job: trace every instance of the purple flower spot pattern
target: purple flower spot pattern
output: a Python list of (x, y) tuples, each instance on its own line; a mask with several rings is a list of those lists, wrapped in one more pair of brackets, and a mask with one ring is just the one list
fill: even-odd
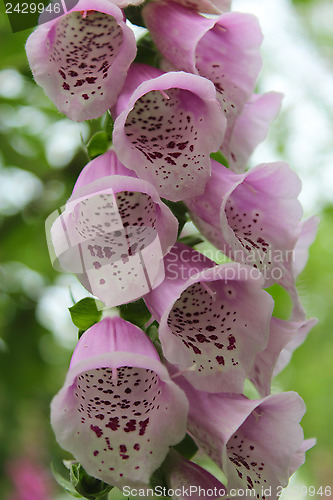
[(205, 111), (205, 107), (201, 99), (190, 91), (175, 88), (165, 90), (169, 99), (165, 98), (161, 92), (153, 91), (149, 92), (137, 100), (133, 109), (128, 115), (125, 125), (127, 136), (135, 149), (142, 153), (142, 159), (146, 162), (145, 169), (149, 170), (149, 176), (151, 181), (155, 179), (154, 184), (157, 190), (166, 197), (170, 189), (170, 184), (180, 192), (190, 185), (197, 182), (197, 173), (205, 170), (209, 161), (209, 152), (202, 150), (197, 142), (198, 138), (198, 132), (202, 127), (203, 118)]
[[(118, 288), (119, 292), (126, 292), (129, 280), (133, 286), (145, 286), (141, 281), (144, 264), (141, 252), (155, 241), (158, 237), (156, 226), (157, 222), (156, 204), (147, 193), (125, 191), (114, 194), (107, 193), (96, 195), (79, 202), (72, 211), (70, 225), (76, 234), (75, 241), (80, 242), (80, 252), (84, 267), (83, 271), (89, 273), (91, 291), (105, 301), (109, 300), (107, 290), (111, 283)], [(139, 288), (137, 296), (144, 294), (145, 289)]]
[(251, 443), (241, 431), (243, 429), (239, 429), (236, 434), (232, 436), (227, 445), (227, 453), (228, 459), (234, 467), (239, 479), (243, 484), (244, 490), (256, 490), (256, 496), (252, 498), (266, 500), (266, 496), (260, 494), (261, 490), (267, 486), (267, 479), (265, 479), (265, 464), (257, 453), (255, 445)]
[(263, 236), (263, 223), (262, 225), (263, 214), (255, 208), (251, 207), (245, 213), (240, 206), (240, 208), (237, 207), (237, 200), (232, 197), (229, 197), (226, 204), (225, 211), (228, 223), (231, 228), (234, 232), (237, 239), (243, 248), (245, 253), (245, 261), (254, 262), (253, 267), (257, 268), (261, 271), (265, 266), (269, 266), (273, 263), (270, 259), (271, 251), (270, 253), (271, 246)]
[(147, 437), (151, 418), (156, 418), (156, 412), (167, 410), (166, 402), (162, 401), (163, 393), (161, 383), (156, 373), (148, 369), (125, 366), (117, 369), (105, 367), (90, 370), (78, 376), (74, 388), (74, 395), (76, 399), (76, 410), (80, 415), (80, 425), (85, 428), (89, 428), (93, 439), (93, 443), (90, 452), (93, 458), (99, 462), (103, 469), (103, 464), (114, 465), (119, 464), (119, 459), (127, 464), (117, 468), (123, 471), (126, 466), (126, 476), (130, 477), (131, 470), (137, 470), (145, 454), (155, 452), (150, 447)]
[(50, 61), (59, 67), (57, 79), (63, 91), (67, 104), (72, 97), (80, 93), (82, 100), (99, 99), (104, 95), (103, 86), (104, 80), (108, 78), (110, 69), (114, 59), (120, 51), (123, 40), (123, 31), (112, 16), (99, 12), (89, 11), (85, 18), (80, 12), (73, 12), (61, 18), (51, 29), (47, 41), (47, 48), (49, 52)]
[[(221, 32), (226, 31), (223, 27), (217, 24), (200, 40), (196, 54), (196, 67), (200, 75), (205, 77), (213, 82), (220, 97), (220, 101), (224, 112), (227, 118), (237, 115), (240, 111), (239, 106), (236, 104), (243, 101), (246, 97), (239, 87), (238, 87), (229, 81), (230, 76), (223, 68), (223, 63), (220, 62), (221, 54), (216, 48), (221, 46)], [(216, 54), (216, 60), (211, 60), (210, 57), (214, 54)], [(209, 60), (207, 60), (207, 54), (210, 54)]]
[(196, 283), (187, 288), (175, 303), (168, 317), (168, 325), (174, 335), (179, 337), (184, 345), (192, 354), (192, 362), (197, 365), (198, 372), (206, 371), (217, 372), (224, 368), (236, 367), (239, 363), (237, 356), (237, 311), (233, 309), (232, 301), (236, 295), (235, 290), (226, 284), (222, 290), (211, 282), (210, 286), (217, 296), (213, 299), (200, 283)]

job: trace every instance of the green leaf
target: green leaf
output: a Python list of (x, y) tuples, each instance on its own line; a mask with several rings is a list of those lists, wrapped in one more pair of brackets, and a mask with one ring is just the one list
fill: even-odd
[(198, 447), (192, 438), (187, 434), (186, 434), (185, 438), (179, 443), (175, 446), (173, 448), (179, 453), (189, 460), (193, 457), (198, 450)]
[(55, 468), (52, 462), (50, 466), (51, 467), (51, 471), (57, 483), (63, 488), (76, 498), (81, 498), (81, 496), (75, 489), (71, 482), (63, 477)]
[(148, 64), (155, 67), (159, 68), (160, 58), (161, 57), (154, 43), (151, 38), (149, 32), (145, 36), (141, 37), (137, 43), (137, 53), (134, 63), (141, 63)]
[(133, 24), (138, 26), (145, 27), (144, 21), (141, 13), (142, 9), (140, 6), (129, 6), (124, 9), (124, 10), (126, 18)]
[(112, 139), (114, 126), (114, 121), (109, 111), (107, 111), (103, 117), (102, 124), (103, 128), (104, 128), (107, 135), (107, 138), (110, 143), (112, 143)]
[(178, 236), (179, 236), (186, 222), (189, 220), (187, 216), (188, 209), (182, 201), (175, 202), (162, 198), (162, 200), (168, 207), (172, 212), (177, 219), (179, 224), (178, 231)]
[(91, 160), (103, 154), (108, 150), (109, 146), (108, 134), (104, 131), (99, 131), (94, 134), (89, 141), (87, 145), (87, 151), (89, 156)]
[(229, 168), (229, 163), (228, 161), (223, 154), (219, 151), (210, 154), (210, 157), (223, 165), (228, 168)]
[(96, 323), (100, 321), (102, 315), (102, 311), (104, 304), (101, 302), (92, 298), (84, 298), (71, 307), (69, 309), (73, 323), (80, 330), (86, 330)]
[(71, 483), (74, 488), (80, 495), (89, 500), (99, 499), (106, 496), (109, 491), (114, 487), (102, 481), (87, 474), (84, 468), (79, 464), (72, 464), (70, 471), (70, 477)]
[(184, 237), (179, 239), (179, 243), (180, 242), (188, 246), (193, 248), (194, 246), (204, 242), (204, 239), (201, 237), (197, 235), (187, 235), (189, 236), (184, 236)]
[(145, 325), (151, 317), (151, 314), (145, 304), (143, 299), (136, 300), (137, 301), (122, 305), (119, 306), (120, 313), (120, 317), (125, 320), (130, 322), (143, 329)]

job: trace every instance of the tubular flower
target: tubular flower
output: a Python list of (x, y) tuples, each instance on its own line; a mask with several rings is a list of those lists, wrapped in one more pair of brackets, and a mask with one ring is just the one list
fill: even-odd
[[(182, 500), (188, 498), (195, 500), (202, 498), (210, 498), (215, 499), (221, 497), (225, 498), (226, 490), (223, 484), (207, 471), (198, 465), (186, 459), (174, 450), (171, 449), (164, 463), (162, 469), (169, 488), (176, 493), (171, 497), (175, 500)], [(215, 494), (211, 494), (212, 490)]]
[(51, 423), (59, 444), (75, 456), (89, 474), (110, 484), (120, 487), (124, 485), (147, 484), (153, 471), (161, 465), (171, 445), (175, 444), (183, 438), (186, 431), (188, 404), (183, 392), (170, 378), (166, 369), (162, 364), (155, 348), (146, 335), (137, 327), (119, 318), (106, 318), (86, 331), (80, 339), (74, 352), (64, 386), (54, 398), (51, 405)]
[(185, 370), (184, 375), (196, 389), (212, 392), (242, 392), (245, 378), (248, 374), (257, 353), (266, 347), (268, 336), (268, 330), (273, 307), (273, 301), (270, 295), (262, 290), (263, 279), (259, 271), (236, 264), (226, 264), (218, 266), (198, 252), (181, 244), (177, 243), (165, 258), (165, 278), (161, 285), (144, 297), (146, 303), (152, 314), (160, 323), (159, 336), (166, 359), (177, 366), (180, 370)]
[(259, 48), (262, 41), (262, 35), (257, 19), (252, 15), (234, 12), (224, 14), (216, 18), (207, 18), (176, 3), (169, 2), (152, 2), (147, 4), (142, 11), (145, 22), (156, 45), (163, 55), (175, 68), (203, 76), (213, 82), (226, 117), (232, 122), (253, 94), (257, 77), (261, 68), (261, 59)]
[(239, 116), (236, 119), (234, 124), (228, 125), (224, 140), (220, 149), (229, 162), (229, 166), (231, 170), (237, 173), (241, 173), (245, 171), (248, 160), (256, 146), (265, 139), (271, 121), (275, 118), (279, 111), (283, 95), (277, 92), (269, 92), (261, 95), (253, 95), (245, 105)]
[(214, 86), (207, 80), (199, 76), (181, 72), (163, 73), (155, 68), (140, 64), (134, 64), (129, 71), (124, 87), (112, 112), (116, 117), (113, 136), (114, 146), (120, 160), (129, 168), (135, 171), (139, 177), (152, 183), (160, 195), (172, 201), (179, 201), (202, 193), (210, 175), (210, 153), (218, 150), (223, 140), (226, 122), (216, 97)]
[(262, 489), (271, 487), (271, 493), (269, 497), (274, 500), (278, 498), (279, 487), (283, 488), (288, 484), (289, 476), (305, 461), (305, 452), (315, 444), (315, 440), (304, 440), (302, 428), (299, 423), (305, 412), (305, 406), (303, 401), (297, 393), (291, 392), (275, 394), (259, 400), (250, 400), (240, 394), (212, 394), (194, 390), (182, 376), (175, 379), (185, 392), (190, 404), (188, 424), (188, 429), (201, 449), (207, 453), (222, 469), (228, 480), (228, 490), (234, 489), (255, 490), (254, 498), (265, 500), (265, 496)]
[(271, 384), (272, 378), (276, 376), (289, 362), (293, 353), (305, 340), (309, 332), (317, 322), (315, 318), (305, 321), (286, 321), (273, 317), (271, 321), (269, 337), (267, 347), (261, 352), (256, 355), (255, 361), (249, 376), (250, 379), (256, 387), (261, 396), (268, 396), (271, 392)]
[(204, 13), (213, 14), (218, 14), (222, 12), (230, 11), (231, 0), (173, 0), (177, 3), (180, 4), (189, 9)]
[(244, 174), (234, 174), (219, 163), (212, 161), (212, 175), (202, 196), (187, 201), (193, 220), (204, 236), (233, 260), (257, 268), (263, 273), (265, 280), (265, 286), (269, 286), (276, 282), (292, 278), (293, 273), (292, 269), (295, 245), (301, 228), (300, 221), (302, 214), (302, 208), (297, 198), (301, 188), (301, 184), (299, 179), (286, 163), (280, 162), (259, 165)]
[(79, 0), (75, 7), (65, 14), (39, 26), (29, 37), (26, 46), (26, 50), (31, 70), (36, 81), (44, 90), (60, 111), (73, 120), (78, 121), (93, 119), (99, 117), (110, 107), (114, 104), (125, 80), (128, 68), (135, 57), (136, 51), (136, 45), (134, 33), (125, 23), (121, 9), (112, 2), (105, 0)]
[(75, 273), (81, 282), (91, 293), (99, 298), (109, 307), (138, 299), (160, 283), (164, 275), (163, 258), (177, 238), (178, 221), (159, 197), (155, 189), (147, 182), (125, 174), (129, 171), (119, 161), (113, 151), (109, 151), (88, 164), (82, 172), (67, 203), (63, 212), (54, 222), (50, 230), (52, 243), (50, 247), (55, 262), (59, 263), (62, 270)]
[(296, 281), (299, 275), (303, 270), (307, 262), (309, 253), (309, 248), (315, 239), (318, 227), (319, 221), (318, 217), (313, 216), (300, 223), (297, 231), (298, 237), (295, 246), (292, 264), (292, 270), (291, 274), (286, 274), (282, 279), (281, 284), (289, 293), (293, 303), (292, 319), (295, 321), (304, 321), (306, 317), (305, 311), (301, 303), (296, 286)]

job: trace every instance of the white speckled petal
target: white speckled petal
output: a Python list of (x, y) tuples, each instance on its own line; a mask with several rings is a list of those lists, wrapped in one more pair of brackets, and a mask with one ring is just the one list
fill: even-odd
[(234, 263), (218, 266), (213, 262), (203, 258), (202, 254), (177, 243), (165, 258), (165, 278), (161, 285), (144, 297), (148, 307), (156, 319), (160, 320), (159, 335), (165, 357), (170, 363), (174, 364), (181, 370), (185, 370), (184, 375), (196, 389), (212, 392), (242, 392), (244, 381), (252, 366), (256, 354), (266, 347), (269, 327), (273, 306), (273, 301), (270, 295), (262, 289), (263, 279), (259, 271)]
[(57, 440), (62, 447), (73, 454), (90, 475), (116, 486), (147, 484), (153, 471), (161, 465), (171, 445), (180, 441), (185, 436), (188, 404), (184, 393), (170, 378), (166, 369), (162, 364), (154, 347), (146, 335), (137, 327), (119, 318), (105, 318), (83, 334), (74, 352), (70, 367), (63, 387), (54, 398), (51, 405), (51, 421)]
[[(188, 206), (194, 215), (193, 219), (206, 237), (235, 261), (255, 267), (263, 273), (266, 286), (284, 280), (287, 275), (291, 281), (294, 250), (300, 230), (300, 221), (302, 214), (302, 207), (297, 198), (301, 188), (301, 184), (299, 178), (289, 167), (286, 163), (280, 162), (259, 165), (244, 174), (233, 174), (219, 163), (212, 161), (212, 175), (203, 195), (187, 202)], [(220, 205), (220, 221), (217, 221), (217, 209)]]
[(275, 394), (259, 400), (250, 400), (240, 394), (210, 394), (194, 390), (182, 376), (174, 379), (183, 389), (189, 401), (190, 406), (188, 424), (188, 429), (200, 448), (204, 451), (221, 467), (227, 478), (229, 491), (233, 488), (246, 490), (255, 490), (254, 498), (265, 500), (262, 492), (262, 488), (272, 487), (272, 500), (277, 500), (277, 486), (285, 487), (288, 483), (289, 477), (301, 464), (304, 459), (304, 453), (313, 443), (304, 441), (302, 428), (299, 423), (305, 412), (305, 406), (303, 401), (297, 393), (291, 392)]
[(94, 179), (100, 173), (108, 173), (113, 164), (110, 160), (114, 153), (109, 152), (90, 163), (83, 172), (63, 212), (55, 221), (51, 229), (51, 235), (55, 256), (62, 270), (75, 273), (87, 289), (110, 307), (138, 299), (160, 283), (164, 276), (163, 256), (167, 253), (177, 238), (178, 222), (169, 209), (161, 200), (153, 186), (147, 182), (133, 177), (125, 176), (122, 166), (116, 165), (116, 171), (123, 173)]
[[(152, 183), (160, 195), (172, 201), (179, 201), (202, 193), (210, 175), (210, 153), (217, 150), (222, 143), (226, 125), (226, 121), (216, 97), (214, 86), (207, 80), (199, 76), (181, 72), (169, 72), (142, 82), (142, 65), (133, 65), (119, 99), (123, 110), (115, 121), (113, 138), (114, 146), (120, 160), (129, 168), (135, 171), (138, 176)], [(133, 94), (128, 90), (135, 86)], [(124, 101), (128, 102), (124, 110)]]
[(71, 11), (51, 21), (40, 25), (29, 37), (26, 46), (26, 50), (30, 66), (35, 80), (44, 90), (60, 111), (67, 115), (71, 120), (80, 121), (92, 119), (100, 116), (114, 104), (125, 80), (128, 68), (135, 57), (136, 51), (136, 44), (133, 31), (125, 24), (122, 11), (116, 5), (106, 0), (80, 0)]

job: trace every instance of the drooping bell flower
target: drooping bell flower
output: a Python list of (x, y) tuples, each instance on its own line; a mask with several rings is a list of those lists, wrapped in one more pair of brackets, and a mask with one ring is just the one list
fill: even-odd
[(125, 23), (122, 11), (112, 2), (105, 0), (80, 0), (69, 12), (38, 26), (28, 39), (26, 46), (26, 50), (31, 70), (36, 81), (44, 90), (60, 111), (73, 120), (78, 121), (93, 119), (100, 116), (114, 104), (125, 80), (128, 68), (135, 57), (136, 51), (136, 45), (134, 33)]
[(315, 239), (319, 222), (319, 217), (313, 216), (300, 222), (296, 233), (297, 235), (297, 239), (294, 250), (291, 269), (291, 273), (287, 273), (282, 277), (281, 284), (288, 292), (292, 300), (293, 307), (291, 317), (292, 320), (297, 321), (304, 321), (306, 317), (305, 311), (300, 299), (296, 286), (296, 281), (299, 275), (303, 270), (307, 262), (309, 253), (309, 248)]
[(236, 173), (241, 173), (245, 171), (248, 160), (257, 145), (265, 139), (271, 121), (275, 118), (279, 111), (281, 104), (283, 94), (276, 92), (270, 92), (260, 95), (253, 95), (245, 105), (242, 111), (233, 124), (228, 125), (224, 140), (220, 149), (229, 163), (229, 168)]
[(143, 8), (143, 16), (147, 27), (156, 45), (165, 58), (169, 60), (175, 68), (205, 77), (213, 82), (226, 117), (232, 122), (240, 113), (244, 105), (253, 94), (257, 77), (261, 68), (261, 59), (259, 48), (262, 41), (262, 34), (257, 20), (253, 15), (234, 12), (224, 14), (216, 18), (207, 18), (174, 2), (150, 2)]
[(211, 474), (200, 466), (191, 461), (186, 459), (172, 448), (163, 464), (162, 469), (163, 473), (169, 489), (175, 494), (171, 497), (175, 500), (184, 500), (187, 498), (194, 500), (198, 500), (201, 498), (209, 498), (216, 499), (220, 497), (225, 498), (227, 491), (224, 485)]
[(218, 162), (212, 161), (212, 175), (202, 196), (187, 201), (193, 220), (204, 236), (233, 260), (251, 266), (260, 270), (265, 277), (265, 286), (269, 286), (284, 279), (285, 275), (292, 276), (292, 265), (295, 247), (300, 231), (300, 221), (302, 214), (302, 208), (297, 198), (301, 188), (301, 184), (299, 178), (289, 167), (285, 162), (278, 162), (259, 165), (244, 174), (234, 174)]
[(261, 352), (256, 355), (254, 364), (249, 375), (250, 379), (256, 387), (261, 396), (268, 396), (271, 392), (271, 384), (272, 378), (279, 374), (289, 362), (293, 353), (305, 340), (309, 332), (318, 321), (314, 318), (309, 320), (301, 321), (286, 321), (273, 317), (271, 321), (269, 337), (267, 347)]
[(165, 271), (165, 278), (161, 284), (144, 297), (147, 306), (155, 319), (160, 323), (159, 336), (165, 358), (179, 370), (184, 371), (184, 375), (196, 389), (212, 392), (242, 392), (244, 381), (250, 371), (256, 355), (266, 347), (269, 327), (273, 306), (273, 301), (270, 295), (262, 289), (263, 279), (259, 271), (235, 263), (218, 266), (198, 252), (178, 242), (164, 259)]
[(199, 76), (182, 72), (173, 72), (165, 73), (155, 68), (141, 64), (134, 64), (129, 71), (124, 87), (112, 112), (117, 118), (114, 125), (113, 141), (115, 149), (121, 161), (141, 178), (151, 182), (161, 196), (173, 201), (179, 201), (202, 193), (210, 175), (210, 153), (218, 150), (223, 140), (226, 122), (219, 104), (216, 99), (216, 92), (211, 82)]
[(183, 389), (189, 401), (188, 430), (200, 448), (208, 454), (222, 469), (228, 481), (228, 490), (233, 489), (255, 490), (254, 498), (265, 499), (262, 489), (271, 488), (270, 499), (277, 500), (278, 496), (278, 487), (283, 488), (287, 485), (290, 475), (305, 461), (305, 452), (315, 444), (315, 440), (311, 439), (304, 441), (303, 432), (299, 423), (305, 412), (305, 406), (303, 401), (297, 393), (293, 392), (274, 394), (263, 399), (251, 400), (240, 394), (210, 394), (206, 392), (197, 391), (182, 377), (173, 378)]
[(293, 274), (296, 279), (304, 269), (306, 265), (308, 259), (309, 253), (309, 249), (316, 237), (320, 220), (317, 216), (313, 216), (305, 220), (300, 223), (300, 227), (301, 227), (298, 239), (295, 246), (295, 257), (293, 263)]
[(218, 14), (222, 12), (230, 11), (231, 0), (173, 0), (177, 3), (180, 4), (189, 9), (204, 13), (213, 14)]
[(126, 485), (147, 484), (153, 471), (160, 466), (168, 452), (170, 446), (179, 442), (185, 436), (188, 405), (184, 392), (170, 379), (168, 372), (161, 362), (155, 348), (144, 332), (137, 327), (119, 318), (114, 317), (104, 319), (85, 332), (80, 339), (74, 352), (64, 385), (51, 402), (51, 423), (58, 442), (63, 448), (72, 453), (90, 475), (112, 485), (120, 487)]
[(66, 205), (53, 224), (54, 216), (46, 222), (50, 229), (49, 247), (52, 259), (63, 271), (75, 273), (84, 287), (110, 307), (138, 299), (160, 283), (164, 276), (163, 258), (177, 238), (178, 222), (166, 205), (162, 202), (153, 186), (147, 182), (127, 174), (128, 170), (119, 162), (114, 151), (109, 151), (89, 163), (82, 172)]

